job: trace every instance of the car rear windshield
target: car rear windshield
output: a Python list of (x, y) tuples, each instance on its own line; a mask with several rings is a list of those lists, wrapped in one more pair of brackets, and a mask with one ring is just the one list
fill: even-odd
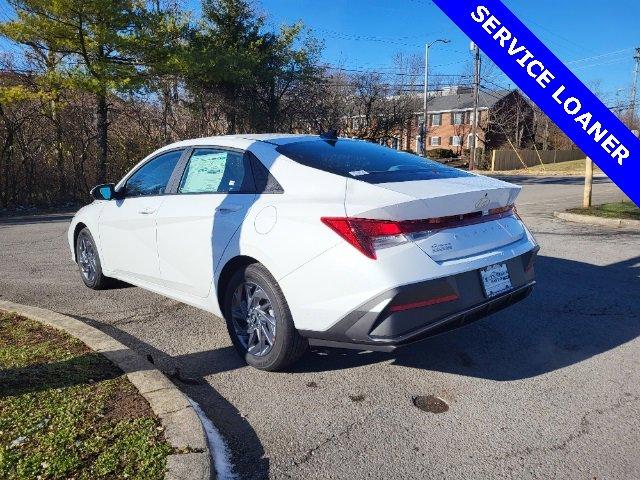
[(337, 140), (318, 140), (295, 142), (277, 146), (276, 151), (301, 164), (335, 174), (371, 183), (402, 182), (406, 181), (454, 178), (472, 176), (469, 173), (445, 166), (437, 162), (404, 152), (400, 152), (390, 148), (363, 141), (341, 139)]

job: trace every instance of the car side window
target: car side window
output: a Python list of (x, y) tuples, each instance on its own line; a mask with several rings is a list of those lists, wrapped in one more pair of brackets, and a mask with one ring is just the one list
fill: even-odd
[(176, 150), (159, 155), (142, 166), (127, 180), (125, 190), (127, 197), (150, 196), (164, 194), (172, 174), (183, 152), (182, 150)]
[(249, 160), (243, 153), (213, 148), (195, 148), (184, 171), (179, 187), (178, 192), (183, 194), (196, 193), (254, 193), (253, 179)]
[(250, 159), (255, 183), (256, 193), (283, 193), (284, 191), (280, 184), (273, 176), (262, 162), (251, 152), (246, 152), (246, 154)]

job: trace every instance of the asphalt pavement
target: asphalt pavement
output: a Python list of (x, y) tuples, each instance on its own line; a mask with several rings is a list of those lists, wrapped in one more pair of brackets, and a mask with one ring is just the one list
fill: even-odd
[[(583, 195), (580, 177), (510, 177), (524, 187), (518, 203), (518, 210), (542, 247), (536, 267), (538, 284), (533, 294), (523, 302), (466, 327), (389, 354), (320, 349), (309, 352), (291, 373), (264, 373), (245, 366), (236, 355), (220, 318), (132, 286), (98, 292), (84, 288), (65, 242), (69, 216), (57, 215), (0, 219), (0, 299), (52, 309), (93, 324), (144, 355), (150, 354), (162, 370), (181, 373), (177, 385), (201, 405), (229, 443), (240, 478), (483, 478), (517, 478), (628, 479), (640, 477), (640, 234), (608, 228), (568, 223), (553, 217), (553, 211), (580, 205)], [(594, 185), (594, 203), (622, 199), (619, 189), (603, 178)], [(432, 414), (414, 406), (413, 397), (430, 395), (444, 400)]]

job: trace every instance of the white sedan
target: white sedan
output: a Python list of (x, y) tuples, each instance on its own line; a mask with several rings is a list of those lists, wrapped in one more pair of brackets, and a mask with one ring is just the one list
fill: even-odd
[(515, 212), (514, 202), (521, 187), (452, 168), (419, 157), (366, 142), (333, 137), (272, 134), (223, 136), (182, 141), (162, 148), (141, 161), (119, 183), (100, 185), (91, 190), (95, 201), (77, 212), (67, 233), (71, 251), (86, 287), (105, 289), (116, 278), (224, 317), (234, 346), (251, 366), (275, 371), (296, 362), (310, 344), (385, 351), (468, 323), (526, 297), (535, 285), (533, 263), (539, 246)]

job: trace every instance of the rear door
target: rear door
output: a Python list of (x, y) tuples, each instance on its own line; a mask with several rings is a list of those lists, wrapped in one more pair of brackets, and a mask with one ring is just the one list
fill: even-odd
[(184, 150), (180, 149), (160, 154), (139, 167), (127, 180), (123, 188), (124, 198), (107, 202), (100, 216), (99, 229), (100, 245), (106, 268), (117, 276), (132, 277), (148, 282), (157, 283), (160, 276), (156, 245), (156, 217), (161, 204), (166, 197), (165, 193)]
[(243, 221), (256, 196), (249, 157), (244, 152), (225, 148), (209, 147), (199, 147), (191, 150), (184, 158), (183, 172), (175, 195), (166, 197), (159, 210), (157, 218), (157, 238), (159, 265), (163, 285), (170, 289), (203, 298), (207, 296), (213, 283), (213, 275), (215, 268), (230, 240)]

